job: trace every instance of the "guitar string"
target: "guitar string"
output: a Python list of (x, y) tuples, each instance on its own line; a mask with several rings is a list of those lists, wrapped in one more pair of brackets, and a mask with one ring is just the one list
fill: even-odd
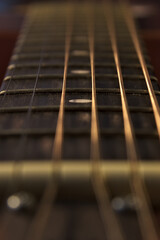
[[(97, 120), (97, 117), (96, 114), (94, 113), (93, 119), (96, 119)], [(96, 97), (96, 93), (95, 93), (94, 97)], [(92, 58), (93, 58), (93, 55), (92, 55)], [(96, 102), (94, 104), (96, 104)], [(94, 133), (93, 135), (95, 135)], [(94, 156), (96, 156), (96, 154)], [(95, 79), (94, 82), (95, 82)], [(96, 98), (95, 98), (96, 101)], [(91, 45), (92, 46), (92, 44)], [(93, 74), (93, 75), (95, 75)], [(94, 98), (92, 97), (92, 98)], [(98, 148), (99, 149), (99, 147)], [(92, 63), (93, 64), (93, 63)], [(94, 65), (93, 66), (94, 66)], [(93, 71), (93, 70), (92, 70)], [(93, 80), (92, 80), (93, 81)], [(93, 96), (93, 95), (92, 95)], [(97, 129), (98, 130), (98, 129)], [(94, 149), (94, 148), (93, 149)]]
[[(64, 112), (65, 98), (66, 84), (68, 67), (69, 57), (70, 47), (71, 43), (72, 27), (73, 16), (72, 15), (73, 11), (72, 6), (68, 5), (69, 9), (68, 10), (68, 17), (66, 33), (65, 54), (64, 67), (63, 82), (61, 98), (57, 124), (55, 138), (53, 146), (52, 157), (53, 167), (57, 170), (56, 173), (57, 173), (55, 178), (55, 176), (50, 179), (45, 190), (43, 195), (39, 206), (30, 228), (29, 233), (27, 237), (28, 240), (38, 240), (43, 239), (43, 235), (50, 215), (57, 192), (57, 186), (56, 182), (58, 181), (58, 172), (60, 168), (60, 164), (62, 156), (61, 157), (62, 152), (63, 136), (63, 126)], [(55, 159), (56, 163), (53, 161)]]
[[(4, 240), (5, 239), (7, 238), (6, 234), (8, 231), (7, 227), (12, 220), (12, 217), (10, 213), (6, 215), (8, 216), (2, 216), (2, 218), (1, 231), (0, 231), (3, 236)], [(29, 31), (33, 22), (36, 17), (37, 12), (33, 11), (29, 11), (26, 17), (26, 19), (24, 25), (24, 26), (27, 24), (27, 30), (25, 30), (26, 32), (25, 36)], [(16, 172), (17, 174), (16, 167), (16, 162), (18, 161), (15, 161), (15, 168), (13, 172), (13, 177), (14, 181), (12, 181), (12, 184), (10, 188), (5, 189), (5, 195), (9, 195), (7, 194), (14, 189), (17, 189), (18, 183), (18, 178)], [(13, 69), (11, 77), (7, 86), (7, 88), (5, 91), (3, 101), (4, 101), (7, 94), (7, 91), (11, 83), (12, 80), (13, 82), (13, 78), (15, 70), (16, 69)], [(38, 79), (40, 68), (42, 60), (42, 50), (41, 52), (41, 57), (38, 66), (37, 74), (35, 82), (35, 86), (33, 87), (36, 88), (36, 86)], [(34, 94), (35, 90), (36, 89), (34, 89), (33, 92), (30, 103), (28, 112), (26, 113), (30, 112), (31, 114), (30, 110), (31, 104), (33, 101)], [(20, 148), (21, 150), (21, 142), (24, 142), (20, 140), (19, 141), (19, 147), (17, 147), (17, 153), (19, 156), (18, 152)], [(29, 123), (27, 123), (25, 120), (24, 126)], [(25, 41), (25, 38), (24, 38), (21, 44)], [(20, 139), (23, 139), (23, 137), (22, 135)], [(28, 21), (29, 18), (29, 22), (28, 24), (26, 22)], [(23, 30), (20, 33), (21, 35), (23, 31)], [(27, 116), (28, 122), (29, 120)], [(23, 27), (21, 28), (23, 29)], [(31, 19), (33, 20), (30, 20)], [(24, 33), (23, 34), (24, 36)], [(23, 147), (23, 144), (22, 145)]]
[[(23, 124), (23, 128), (26, 129), (29, 127), (30, 123), (31, 116), (32, 112), (32, 107), (34, 102), (36, 91), (37, 86), (41, 69), (41, 67), (44, 57), (45, 50), (47, 42), (47, 35), (48, 31), (46, 27), (46, 35), (44, 32), (44, 38), (42, 38), (41, 49), (40, 53), (40, 57), (38, 65), (37, 73), (36, 74), (36, 78), (34, 83), (33, 90), (29, 103), (27, 112), (25, 120)], [(26, 133), (22, 134), (19, 141), (19, 145), (17, 148), (17, 154), (16, 154), (19, 159), (23, 158), (24, 157), (26, 153), (27, 135), (28, 134), (24, 134)], [(34, 16), (37, 12), (37, 17), (38, 15), (38, 8), (33, 8), (33, 9), (32, 15)], [(45, 8), (43, 8), (43, 13), (44, 11), (47, 15), (48, 10), (47, 7)], [(18, 181), (14, 181), (17, 183), (18, 185)], [(16, 171), (15, 172), (16, 174)]]
[[(150, 77), (143, 54), (141, 48), (137, 33), (137, 32), (132, 14), (131, 9), (130, 11), (130, 6), (126, 3), (127, 4), (123, 5), (124, 9), (123, 11), (125, 20), (128, 26), (129, 31), (135, 48), (145, 79), (149, 94), (152, 106), (158, 133), (160, 139), (160, 111), (159, 107), (153, 88)], [(144, 189), (139, 189), (139, 191), (143, 200), (142, 209), (139, 213), (139, 217), (142, 230), (142, 233), (145, 239), (151, 240), (153, 239), (157, 240), (159, 239), (155, 228), (154, 220), (152, 212), (150, 200), (147, 191), (146, 187), (144, 183), (141, 178), (141, 184), (144, 184), (140, 187)]]
[(130, 11), (130, 7), (127, 3), (124, 5), (124, 16), (126, 20), (127, 25), (130, 32), (135, 49), (137, 53), (138, 58), (141, 65), (141, 66), (145, 79), (149, 94), (150, 99), (152, 106), (155, 120), (159, 137), (160, 139), (160, 110), (158, 102), (154, 91), (149, 73), (142, 51), (138, 37), (136, 27), (133, 18), (131, 10)]
[(113, 16), (110, 12), (113, 12), (112, 6), (110, 2), (105, 9), (106, 9), (107, 26), (108, 26), (113, 51), (114, 55), (119, 83), (121, 96), (122, 108), (124, 124), (125, 137), (126, 141), (127, 148), (128, 162), (129, 160), (131, 174), (130, 179), (130, 183), (132, 191), (132, 192), (141, 202), (140, 201), (140, 206), (137, 206), (137, 212), (139, 219), (140, 226), (143, 239), (148, 240), (158, 240), (158, 237), (156, 232), (152, 215), (152, 212), (150, 206), (150, 201), (148, 200), (148, 196), (146, 191), (144, 182), (140, 175), (138, 170), (139, 168), (139, 162), (138, 157), (135, 140), (135, 136), (133, 127), (129, 111), (126, 94), (125, 92), (124, 83), (119, 56), (117, 42), (116, 37), (116, 33)]
[[(23, 44), (25, 38), (24, 37), (24, 28), (26, 29), (25, 32), (25, 34), (27, 34), (34, 20), (34, 18), (31, 18), (31, 11), (29, 11), (25, 18), (25, 19), (21, 27), (21, 28), (18, 39), (16, 40), (18, 41), (20, 40), (21, 42), (19, 43), (19, 47), (20, 49)], [(2, 107), (5, 100), (6, 95), (11, 83), (12, 80), (13, 82), (13, 77), (15, 72), (15, 68), (13, 68), (11, 69), (10, 80), (9, 78), (8, 83), (5, 89), (2, 89), (3, 85), (3, 83), (0, 89), (0, 93), (4, 92), (3, 96), (1, 100), (0, 104)], [(13, 54), (15, 53), (15, 49), (14, 48)], [(8, 72), (6, 76), (7, 78), (8, 74)], [(14, 64), (15, 66), (15, 61)], [(5, 80), (5, 77), (4, 78)]]
[(106, 186), (101, 172), (100, 150), (99, 141), (99, 135), (98, 116), (97, 111), (96, 88), (95, 74), (94, 51), (94, 37), (93, 14), (93, 9), (89, 9), (88, 24), (88, 32), (90, 56), (91, 73), (92, 87), (92, 101), (91, 124), (91, 153), (92, 175), (92, 180), (93, 188), (99, 208), (101, 217), (103, 224), (105, 232), (106, 239), (113, 240), (115, 239), (124, 240), (124, 237), (114, 212), (110, 204), (109, 191)]

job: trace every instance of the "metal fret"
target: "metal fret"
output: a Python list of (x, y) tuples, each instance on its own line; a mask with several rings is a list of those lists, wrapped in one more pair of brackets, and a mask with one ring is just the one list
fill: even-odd
[[(25, 75), (20, 75), (14, 76), (12, 77), (13, 81), (15, 79), (29, 79), (27, 80), (35, 79), (35, 76), (37, 75), (32, 74), (29, 74)], [(59, 78), (63, 76), (59, 74), (40, 74), (39, 77), (39, 79), (43, 78), (46, 79), (55, 78)], [(126, 78), (131, 79), (135, 79), (135, 81), (139, 79), (144, 79), (144, 76), (142, 75), (133, 75), (135, 76), (129, 75), (125, 75), (124, 73), (123, 77)], [(97, 74), (97, 78), (104, 77), (117, 78), (117, 75), (115, 74)], [(80, 77), (79, 75), (78, 77), (72, 74), (68, 74), (69, 79), (70, 78), (74, 78), (76, 79)], [(9, 76), (5, 77), (4, 81), (7, 81), (11, 79), (11, 78), (10, 74)], [(151, 80), (154, 81), (158, 81), (156, 77), (155, 76), (151, 76)], [(89, 78), (90, 76), (89, 74), (86, 74), (82, 75), (82, 77)]]
[[(35, 112), (55, 111), (59, 111), (59, 105), (55, 106), (49, 105), (51, 106), (32, 106), (32, 111)], [(15, 107), (9, 108), (0, 108), (0, 113), (14, 113), (23, 112), (27, 111), (28, 107), (29, 106), (24, 106), (26, 107)], [(97, 106), (97, 110), (100, 111), (105, 111), (109, 112), (110, 111), (122, 111), (122, 107), (120, 106)], [(90, 111), (91, 109), (91, 107), (87, 106), (65, 106), (65, 111), (73, 111), (77, 110), (82, 111), (82, 110), (86, 111)], [(153, 111), (152, 107), (130, 107), (130, 112), (137, 112), (152, 113)]]
[[(51, 128), (47, 128), (41, 129), (40, 128), (34, 129), (27, 128), (25, 129), (17, 130), (19, 129), (11, 130), (0, 130), (0, 136), (3, 137), (8, 137), (26, 135), (36, 136), (51, 135), (55, 135), (55, 130)], [(146, 137), (148, 136), (154, 138), (154, 137), (158, 137), (156, 130), (147, 130), (149, 131), (143, 130), (138, 130), (136, 131), (135, 132), (136, 136), (143, 137), (141, 138)], [(111, 129), (101, 129), (100, 134), (101, 132), (101, 135), (111, 136), (112, 135), (124, 135), (123, 130), (116, 130), (113, 128), (109, 128)], [(75, 130), (71, 129), (67, 129), (64, 133), (65, 134), (73, 136), (74, 135), (89, 135), (89, 132), (82, 128), (83, 129)]]
[[(25, 191), (27, 189), (36, 194), (41, 193), (44, 187), (48, 182), (48, 180), (57, 174), (57, 171), (60, 172), (60, 180), (64, 190), (66, 187), (71, 198), (74, 196), (74, 192), (68, 190), (73, 188), (72, 182), (79, 184), (79, 186), (87, 185), (87, 190), (86, 195), (83, 195), (83, 188), (79, 188), (80, 193), (77, 197), (81, 199), (89, 199), (91, 195), (93, 200), (93, 194), (88, 190), (92, 189), (91, 182), (90, 182), (92, 171), (92, 167), (88, 158), (84, 161), (77, 161), (69, 159), (67, 161), (63, 161), (59, 169), (48, 159), (45, 161), (40, 160), (40, 159), (33, 161), (33, 159), (26, 159), (25, 161), (19, 162), (4, 161), (0, 163), (0, 191), (2, 191), (2, 187), (5, 185), (6, 188), (12, 182), (7, 180), (11, 179), (12, 181), (16, 180), (12, 178), (14, 171), (18, 170), (16, 173), (19, 177), (20, 181), (22, 184), (21, 189)], [(115, 162), (110, 159), (107, 161), (101, 161), (101, 165), (100, 169), (101, 173), (104, 177), (105, 185), (109, 180), (111, 189), (113, 196), (124, 196), (128, 194), (130, 189), (129, 188), (130, 164), (122, 159), (117, 159)], [(144, 161), (139, 164), (139, 171), (140, 175), (144, 177), (147, 189), (150, 194), (152, 201), (155, 205), (159, 206), (160, 202), (159, 190), (160, 178), (160, 165), (159, 161), (151, 162)], [(122, 194), (121, 189), (123, 187), (124, 192)], [(14, 167), (15, 163), (17, 166), (16, 168)], [(37, 184), (41, 188), (37, 188)], [(63, 196), (63, 198), (65, 199), (66, 196)], [(154, 184), (152, 183), (154, 178)]]
[[(8, 66), (8, 70), (23, 68), (26, 68), (27, 71), (27, 68), (37, 68), (37, 64), (31, 63), (33, 64), (12, 64)], [(59, 63), (51, 64), (53, 63), (49, 63), (47, 64), (41, 64), (41, 68), (58, 67), (63, 67), (63, 63)], [(137, 68), (137, 69), (141, 68), (141, 65), (136, 63), (129, 63), (127, 64), (123, 64), (120, 66), (127, 68)], [(86, 63), (80, 62), (79, 63), (69, 64), (70, 67), (90, 67), (90, 65)], [(115, 67), (114, 63), (98, 63), (94, 65), (96, 66), (94, 67), (113, 67), (113, 68)], [(153, 70), (153, 67), (151, 65), (147, 64), (147, 68)]]
[[(8, 89), (7, 94), (11, 95), (22, 94), (32, 93), (34, 89), (18, 89), (13, 90), (9, 90)], [(120, 90), (116, 88), (96, 88), (96, 91), (100, 93), (102, 92), (109, 93), (116, 93), (114, 94), (120, 93)], [(89, 88), (66, 88), (66, 92), (70, 93), (85, 92), (91, 92), (91, 89)], [(43, 89), (44, 88), (40, 89), (35, 89), (35, 92), (38, 93), (57, 93), (61, 92), (61, 89), (55, 89), (47, 88)], [(126, 93), (129, 94), (139, 94), (144, 95), (148, 94), (148, 90), (126, 89)], [(155, 93), (158, 97), (160, 95), (160, 91), (155, 91)], [(4, 90), (0, 92), (0, 95), (4, 95), (6, 91)]]

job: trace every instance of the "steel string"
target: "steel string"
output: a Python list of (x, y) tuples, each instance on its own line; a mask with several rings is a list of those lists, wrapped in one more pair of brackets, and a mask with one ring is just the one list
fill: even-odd
[(111, 43), (113, 51), (117, 72), (119, 83), (121, 97), (124, 126), (125, 137), (126, 141), (127, 151), (128, 160), (130, 165), (130, 183), (132, 192), (140, 202), (137, 207), (137, 212), (139, 219), (140, 226), (143, 239), (148, 240), (159, 240), (155, 229), (154, 222), (150, 205), (150, 202), (146, 190), (144, 182), (139, 173), (139, 161), (136, 147), (135, 136), (133, 126), (130, 115), (127, 99), (124, 86), (124, 83), (119, 56), (117, 43), (116, 32), (114, 23), (113, 12), (111, 2), (106, 6), (105, 4), (106, 13), (107, 25), (111, 39)]

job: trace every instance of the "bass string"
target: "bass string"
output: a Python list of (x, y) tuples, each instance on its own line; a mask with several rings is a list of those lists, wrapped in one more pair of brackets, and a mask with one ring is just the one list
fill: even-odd
[(97, 109), (96, 90), (95, 72), (94, 53), (94, 48), (95, 44), (94, 35), (94, 10), (90, 4), (88, 11), (88, 36), (90, 55), (91, 78), (92, 82), (92, 101), (91, 124), (91, 154), (92, 174), (92, 178), (93, 188), (99, 208), (101, 217), (103, 223), (106, 239), (112, 240), (117, 239), (124, 240), (124, 237), (120, 227), (116, 216), (111, 206), (110, 201), (109, 190), (106, 186), (101, 171), (100, 148), (99, 131), (98, 116)]
[(63, 76), (63, 82), (61, 98), (59, 111), (57, 124), (55, 138), (53, 146), (52, 157), (53, 168), (52, 169), (54, 168), (56, 173), (56, 178), (55, 176), (50, 178), (48, 183), (45, 189), (40, 203), (37, 211), (30, 227), (28, 236), (27, 237), (28, 240), (38, 240), (43, 239), (43, 237), (49, 217), (57, 194), (57, 184), (59, 172), (60, 164), (62, 156), (63, 134), (64, 111), (65, 100), (66, 84), (68, 66), (70, 49), (71, 43), (72, 30), (73, 22), (73, 7), (69, 4), (68, 3), (67, 12), (66, 30), (65, 49), (64, 71)]
[[(148, 240), (158, 240), (158, 237), (155, 228), (150, 205), (150, 201), (149, 201), (144, 182), (139, 173), (139, 162), (136, 145), (135, 139), (135, 135), (131, 119), (127, 100), (124, 85), (124, 83), (119, 56), (116, 36), (116, 32), (115, 28), (113, 15), (111, 13), (113, 12), (111, 3), (106, 6), (107, 15), (106, 13), (107, 24), (110, 36), (117, 72), (119, 83), (121, 97), (124, 126), (125, 137), (126, 141), (128, 159), (130, 166), (130, 183), (132, 192), (140, 202), (136, 209), (143, 239)], [(126, 12), (128, 11), (128, 7), (125, 11)], [(131, 27), (133, 26), (128, 26)]]

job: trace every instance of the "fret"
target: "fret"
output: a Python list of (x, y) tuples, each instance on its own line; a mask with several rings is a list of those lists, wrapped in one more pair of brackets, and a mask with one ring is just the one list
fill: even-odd
[[(46, 161), (35, 161), (28, 159), (20, 163), (19, 162), (13, 163), (15, 162), (0, 162), (0, 169), (1, 183), (10, 184), (10, 183), (5, 181), (15, 169), (13, 169), (15, 164), (20, 167), (15, 168), (19, 171), (20, 180), (22, 184), (26, 184), (30, 185), (31, 189), (36, 191), (36, 180), (38, 182), (41, 189), (37, 189), (39, 193), (52, 174), (52, 169), (54, 174), (56, 174), (57, 169), (53, 167), (53, 165), (50, 160), (51, 159), (46, 159)], [(101, 171), (104, 175), (105, 180), (107, 177), (114, 186), (114, 193), (117, 197), (121, 190), (122, 185), (126, 195), (128, 191), (128, 185), (125, 183), (128, 182), (128, 174), (130, 174), (130, 169), (129, 164), (122, 159), (118, 159), (118, 161), (114, 161), (110, 160), (101, 162), (102, 166)], [(71, 178), (75, 182), (82, 182), (88, 184), (91, 172), (91, 165), (89, 161), (73, 161), (72, 162), (70, 158), (68, 161), (63, 161), (62, 166), (59, 170), (61, 172), (60, 177), (61, 175), (61, 182), (64, 187), (63, 189), (72, 187)], [(149, 179), (148, 183), (151, 183), (152, 179), (152, 176), (155, 177), (155, 189), (154, 192), (150, 184), (147, 184), (148, 189), (151, 194), (152, 199), (157, 197), (157, 203), (159, 203), (159, 196), (156, 190), (158, 190), (159, 184), (158, 175), (159, 177), (159, 162), (154, 162), (156, 163), (150, 162), (145, 161), (140, 163), (139, 167), (139, 171), (141, 175), (143, 175), (146, 180)], [(78, 198), (82, 199), (86, 197), (82, 194), (83, 190), (80, 188)], [(93, 193), (87, 190), (87, 196), (92, 196), (93, 198)], [(71, 196), (75, 193), (72, 191), (67, 192)], [(117, 184), (114, 178), (116, 174), (118, 185)], [(32, 174), (37, 170), (37, 174)], [(87, 184), (87, 189), (91, 188)], [(68, 183), (71, 184), (67, 187)], [(76, 171), (77, 175), (74, 175)]]
[[(60, 76), (52, 76), (54, 77), (46, 76), (39, 76), (39, 80), (37, 84), (37, 89), (43, 88), (47, 89), (45, 88), (60, 89), (62, 86), (62, 77)], [(66, 84), (67, 89), (72, 88), (83, 88), (85, 89), (91, 87), (90, 78), (89, 76), (81, 76), (75, 77), (71, 75), (67, 77), (67, 86)], [(18, 90), (23, 89), (32, 89), (34, 84), (34, 77), (32, 78), (31, 76), (27, 78), (23, 76), (23, 78), (13, 78), (14, 81), (11, 81), (10, 85), (7, 90), (16, 89)], [(118, 84), (118, 80), (116, 76), (105, 76), (101, 75), (103, 76), (97, 76), (96, 81), (97, 79), (97, 88), (106, 88), (106, 90), (114, 87), (119, 88)], [(127, 77), (123, 78), (126, 80), (124, 82), (126, 90), (131, 89), (142, 89), (146, 90), (147, 88), (144, 78), (143, 78), (139, 77), (132, 77), (134, 78)], [(154, 88), (154, 90), (159, 90), (159, 86), (158, 86), (156, 78), (152, 78), (152, 84)], [(5, 90), (7, 83), (8, 82), (10, 78), (6, 78), (5, 83), (4, 81), (2, 90)]]
[[(17, 89), (15, 90), (9, 90), (8, 89), (7, 94), (11, 95), (22, 94), (32, 93), (33, 91), (33, 89)], [(113, 93), (117, 94), (121, 91), (119, 89), (115, 88), (96, 88), (96, 91), (99, 93)], [(91, 92), (91, 89), (89, 88), (66, 88), (66, 92), (69, 93), (87, 92), (87, 93)], [(58, 89), (44, 88), (38, 89), (38, 87), (35, 91), (35, 92), (40, 93), (57, 93), (61, 92), (61, 90), (60, 88)], [(147, 95), (148, 93), (148, 91), (146, 90), (140, 90), (136, 89), (132, 90), (133, 89), (127, 89), (126, 92), (127, 94), (131, 94), (132, 93), (136, 95), (137, 94), (143, 95)], [(155, 91), (155, 93), (157, 96), (157, 98), (160, 94), (160, 91)], [(0, 92), (0, 95), (4, 95), (6, 91), (4, 90)]]
[[(34, 127), (34, 131), (32, 128), (32, 125), (31, 128), (21, 129), (16, 129), (16, 128), (13, 130), (0, 130), (0, 136), (2, 137), (19, 136), (24, 134), (25, 135), (41, 136), (46, 135), (55, 135), (55, 130), (52, 125), (52, 128), (48, 128), (44, 127), (43, 129), (39, 127)], [(64, 133), (65, 134), (73, 136), (74, 135), (89, 135), (88, 126), (87, 129), (81, 127), (79, 130), (75, 129), (66, 127), (66, 129)], [(109, 129), (101, 128), (101, 129), (100, 133), (104, 136), (116, 136), (123, 135), (123, 130), (117, 129), (117, 130), (113, 127), (112, 129), (112, 127)], [(135, 135), (140, 137), (143, 138), (147, 137), (155, 138), (159, 136), (155, 130), (154, 131), (148, 130), (149, 131), (143, 130), (138, 130), (138, 128), (135, 132)]]
[[(36, 75), (32, 74), (27, 74), (29, 75), (21, 75), (11, 77), (14, 79), (31, 79), (35, 78)], [(47, 78), (47, 79), (58, 77), (63, 77), (59, 74), (55, 75), (49, 74), (41, 74), (40, 73), (39, 78)], [(144, 76), (142, 75), (134, 75), (136, 76), (128, 75), (124, 75), (124, 78), (130, 79), (134, 79), (136, 80), (141, 79), (139, 80), (144, 79)], [(100, 77), (106, 77), (115, 78), (118, 76), (115, 74), (97, 74), (98, 79)], [(77, 80), (77, 76), (70, 74), (68, 74), (68, 77), (71, 78), (76, 78)], [(154, 81), (158, 81), (156, 77), (151, 75), (151, 80)], [(11, 78), (10, 74), (9, 76), (5, 77), (4, 81), (7, 81), (11, 79)], [(86, 74), (82, 77), (86, 78), (86, 77), (88, 78), (89, 76), (90, 75)], [(78, 78), (80, 77), (79, 75)]]
[[(39, 53), (30, 53), (24, 54), (20, 53), (16, 54), (16, 53), (12, 56), (11, 60), (14, 61), (16, 60), (18, 63), (18, 61), (22, 62), (22, 61), (26, 62), (29, 61), (33, 61), (39, 59)], [(45, 61), (49, 61), (53, 60), (57, 61), (60, 59), (62, 59), (64, 62), (64, 55), (65, 54), (57, 52), (59, 53), (54, 54), (54, 57), (52, 54), (46, 53), (45, 52), (44, 57)], [(83, 59), (87, 57), (87, 61), (88, 59), (88, 52), (80, 50), (77, 51), (79, 52), (72, 51), (71, 54), (70, 58), (73, 58), (73, 56), (75, 61), (78, 53), (78, 59), (76, 60), (80, 61), (79, 58), (80, 60), (83, 56)], [(97, 59), (103, 59), (108, 60), (109, 64), (112, 59), (113, 61), (113, 57), (112, 53), (105, 55), (107, 54), (97, 52), (95, 56), (95, 62), (99, 60)], [(136, 54), (131, 54), (127, 53), (125, 54), (120, 53), (120, 57), (122, 58), (122, 64), (125, 59), (129, 59), (131, 61), (135, 61), (137, 64), (137, 61), (138, 59)], [(150, 61), (147, 55), (144, 55), (145, 58), (148, 63), (150, 62)]]
[[(32, 68), (37, 68), (37, 64), (12, 64), (8, 66), (9, 71), (10, 70), (14, 69), (18, 69), (25, 68), (23, 69)], [(138, 69), (142, 66), (141, 65), (137, 63), (133, 64), (134, 63), (130, 63), (126, 64), (122, 64), (122, 68), (134, 68)], [(42, 63), (41, 66), (42, 68), (57, 67), (63, 67), (63, 63), (51, 64)], [(112, 67), (114, 68), (115, 67), (114, 63), (107, 63), (109, 64), (104, 63), (100, 64), (102, 63), (97, 63), (96, 65), (95, 63), (95, 68), (98, 67), (108, 67), (106, 68)], [(88, 67), (91, 65), (88, 63), (84, 64), (83, 62), (81, 63), (79, 63), (69, 64), (70, 67)], [(152, 66), (148, 64), (147, 67), (147, 68), (152, 70), (153, 68)]]
[[(49, 105), (50, 106), (32, 106), (32, 111), (35, 112), (56, 111), (60, 110), (59, 109), (59, 105), (55, 106), (57, 105), (53, 106)], [(0, 108), (0, 113), (14, 113), (23, 112), (27, 111), (28, 107), (27, 105), (26, 107), (22, 107), (4, 108)], [(104, 111), (111, 112), (116, 111), (118, 112), (122, 110), (121, 106), (97, 106), (98, 111)], [(145, 107), (147, 108), (141, 107), (130, 107), (130, 112), (151, 113), (153, 112), (152, 107)], [(76, 110), (85, 111), (90, 111), (91, 108), (88, 106), (74, 106), (68, 105), (70, 106), (65, 106), (65, 111), (72, 111)]]

